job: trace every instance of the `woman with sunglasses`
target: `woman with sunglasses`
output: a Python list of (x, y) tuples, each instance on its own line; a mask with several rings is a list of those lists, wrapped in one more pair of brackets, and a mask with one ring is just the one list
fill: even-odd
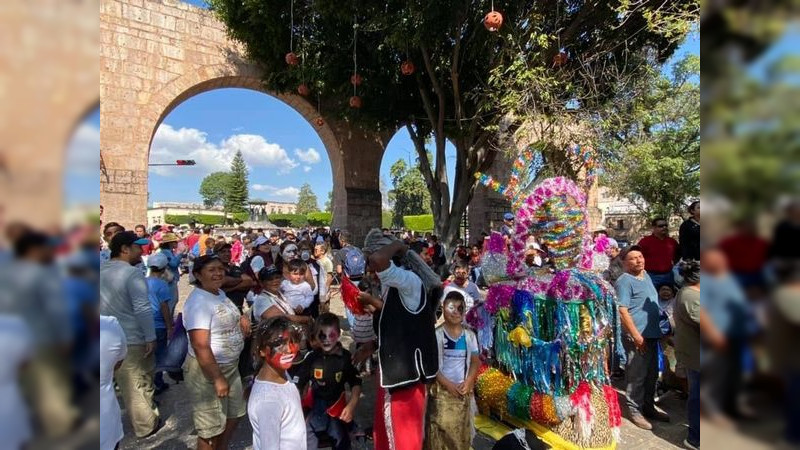
[(221, 288), (225, 278), (225, 266), (216, 255), (204, 255), (195, 260), (193, 270), (195, 288), (186, 301), (183, 313), (183, 321), (190, 343), (184, 368), (186, 384), (192, 401), (194, 425), (198, 436), (196, 449), (226, 449), (240, 418), (246, 413), (242, 384), (237, 366), (239, 357), (243, 349), (245, 336), (249, 335), (250, 327), (249, 320), (241, 315), (236, 305), (229, 299)]

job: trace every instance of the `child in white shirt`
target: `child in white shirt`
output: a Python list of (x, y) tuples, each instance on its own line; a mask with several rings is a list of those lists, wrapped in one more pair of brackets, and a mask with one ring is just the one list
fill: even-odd
[(299, 313), (310, 306), (314, 298), (315, 283), (311, 272), (308, 268), (307, 264), (300, 259), (293, 259), (286, 264), (284, 270), (284, 280), (281, 284), (281, 292), (290, 305)]

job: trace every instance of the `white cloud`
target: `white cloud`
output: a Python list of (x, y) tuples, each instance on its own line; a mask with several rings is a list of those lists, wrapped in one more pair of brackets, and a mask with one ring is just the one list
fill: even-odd
[(304, 173), (305, 172), (309, 172), (313, 169), (309, 166), (303, 166)]
[(275, 168), (279, 174), (286, 174), (299, 165), (294, 159), (290, 158), (287, 151), (277, 144), (267, 142), (263, 136), (250, 134), (238, 134), (232, 135), (218, 144), (209, 141), (206, 132), (192, 128), (175, 129), (167, 124), (162, 124), (157, 130), (151, 146), (150, 163), (171, 163), (178, 159), (192, 159), (196, 161), (196, 167), (175, 167), (171, 166), (150, 168), (154, 173), (166, 176), (178, 174), (185, 174), (189, 171), (200, 172), (199, 175), (220, 171), (227, 171), (237, 151), (241, 150), (245, 161), (251, 170), (255, 167)]
[(100, 166), (100, 129), (94, 125), (87, 123), (82, 123), (76, 130), (69, 143), (66, 153), (66, 171), (70, 173), (83, 175), (90, 174), (97, 174)]
[(294, 150), (295, 155), (303, 162), (309, 164), (315, 164), (320, 162), (321, 160), (320, 154), (313, 148), (308, 148), (307, 150), (297, 149)]
[(269, 185), (257, 184), (251, 185), (251, 189), (255, 191), (263, 192), (273, 200), (296, 202), (300, 189), (292, 186), (281, 188)]

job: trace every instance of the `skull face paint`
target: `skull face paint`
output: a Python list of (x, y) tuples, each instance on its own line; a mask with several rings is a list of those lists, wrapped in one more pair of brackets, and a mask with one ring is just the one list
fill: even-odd
[(268, 362), (273, 368), (285, 370), (290, 368), (299, 350), (299, 345), (295, 340), (294, 336), (288, 330), (283, 332), (281, 336), (268, 344), (268, 345), (270, 351), (269, 354)]
[(323, 326), (320, 330), (317, 337), (324, 351), (329, 352), (335, 347), (338, 342), (340, 336), (340, 332), (338, 328), (331, 326)]
[(465, 309), (465, 305), (463, 300), (446, 300), (443, 309), (444, 317), (447, 322), (453, 324), (458, 324), (462, 322), (464, 317)]
[(290, 261), (297, 258), (297, 253), (298, 249), (296, 245), (292, 244), (287, 246), (284, 250), (281, 255), (284, 261)]

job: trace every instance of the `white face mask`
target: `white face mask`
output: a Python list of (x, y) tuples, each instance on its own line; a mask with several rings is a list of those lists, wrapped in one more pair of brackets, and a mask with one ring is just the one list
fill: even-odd
[(543, 265), (542, 264), (542, 258), (538, 255), (534, 257), (533, 262), (534, 260), (534, 265), (539, 266)]

